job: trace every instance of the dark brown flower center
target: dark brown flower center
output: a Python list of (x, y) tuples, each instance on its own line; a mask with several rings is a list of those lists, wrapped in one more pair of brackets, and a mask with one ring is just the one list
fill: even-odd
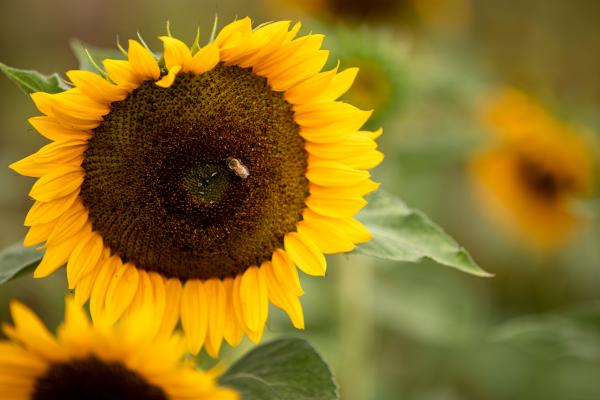
[(93, 357), (50, 365), (44, 376), (37, 379), (31, 399), (36, 400), (125, 400), (133, 399), (146, 400), (169, 400), (162, 389), (147, 382), (143, 377), (120, 364), (115, 362), (108, 363)]
[(145, 82), (126, 99), (112, 104), (112, 110), (94, 132), (84, 159), (85, 178), (81, 193), (93, 225), (113, 252), (143, 269), (182, 279), (234, 276), (270, 258), (273, 250), (282, 246), (283, 234), (294, 230), (301, 216), (307, 194), (307, 157), (291, 105), (284, 100), (282, 93), (272, 91), (266, 80), (253, 74), (250, 69), (221, 65), (202, 75), (180, 74), (169, 89), (160, 88), (152, 82)]
[(560, 197), (561, 194), (569, 191), (572, 185), (572, 181), (568, 177), (560, 176), (546, 167), (536, 162), (525, 157), (521, 157), (518, 161), (519, 172), (524, 183), (531, 193), (540, 198), (549, 201), (553, 201)]

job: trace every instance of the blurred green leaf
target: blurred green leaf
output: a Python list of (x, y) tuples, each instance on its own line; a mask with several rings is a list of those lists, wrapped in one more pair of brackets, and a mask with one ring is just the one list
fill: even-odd
[(329, 368), (312, 346), (304, 340), (296, 338), (288, 338), (273, 341), (262, 345), (252, 350), (234, 364), (220, 379), (222, 384), (232, 387), (240, 392), (242, 400), (324, 400), (339, 399), (337, 388)]
[(61, 93), (69, 88), (56, 73), (47, 76), (32, 70), (25, 70), (13, 68), (1, 63), (0, 64), (0, 70), (11, 80), (15, 83), (27, 94), (29, 94), (40, 91), (48, 93)]
[(479, 267), (471, 257), (469, 253), (424, 214), (420, 211), (408, 208), (401, 200), (382, 190), (378, 190), (368, 197), (369, 205), (356, 217), (364, 223), (373, 235), (372, 240), (357, 247), (357, 253), (395, 261), (416, 262), (429, 258), (443, 265), (458, 269), (467, 273), (483, 277), (492, 276)]
[(94, 62), (101, 66), (102, 61), (108, 58), (118, 60), (126, 59), (123, 53), (117, 49), (101, 48), (87, 45), (77, 39), (72, 39), (70, 42), (70, 46), (77, 59), (79, 65), (79, 69), (98, 73), (98, 70), (93, 63)]
[(20, 244), (16, 244), (0, 251), (0, 284), (3, 284), (21, 275), (31, 271), (38, 265), (44, 254), (45, 253), (32, 247), (25, 247)]
[(550, 358), (570, 357), (591, 362), (600, 362), (600, 303), (587, 306), (580, 306), (570, 311), (563, 313), (547, 314), (521, 318), (505, 323), (492, 330), (491, 337), (493, 341), (515, 347), (524, 353), (545, 359)]

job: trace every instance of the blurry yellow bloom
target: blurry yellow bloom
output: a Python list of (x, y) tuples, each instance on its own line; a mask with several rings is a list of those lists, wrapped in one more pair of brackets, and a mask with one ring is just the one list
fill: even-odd
[(10, 340), (0, 342), (0, 398), (6, 400), (127, 399), (170, 400), (235, 400), (239, 398), (238, 392), (218, 386), (213, 374), (200, 372), (190, 363), (183, 360), (186, 351), (184, 338), (172, 334), (161, 335), (150, 309), (145, 309), (123, 320), (117, 327), (106, 321), (100, 321), (95, 325), (91, 325), (83, 310), (76, 305), (73, 299), (66, 299), (65, 322), (58, 328), (56, 337), (51, 334), (35, 314), (18, 302), (12, 302), (11, 307), (14, 326), (6, 324), (2, 327)]
[(486, 123), (496, 136), (490, 147), (474, 157), (471, 164), (473, 177), (484, 205), (499, 220), (513, 227), (523, 240), (535, 247), (544, 250), (559, 247), (569, 236), (582, 218), (575, 208), (575, 199), (592, 195), (595, 188), (595, 165), (594, 154), (586, 136), (575, 128), (557, 120), (532, 99), (523, 93), (514, 89), (507, 89), (490, 103), (485, 112)]
[[(373, 21), (392, 20), (397, 18), (401, 12), (407, 12), (407, 7), (411, 6), (411, 0), (373, 0), (369, 1), (361, 0), (286, 0), (289, 2), (316, 16), (334, 19), (342, 19), (356, 21)], [(276, 7), (280, 1), (274, 0), (269, 0), (272, 5)]]
[(225, 26), (213, 41), (196, 52), (176, 38), (164, 35), (164, 66), (159, 64), (152, 53), (136, 41), (129, 41), (128, 60), (103, 60), (109, 80), (85, 70), (66, 73), (75, 87), (60, 94), (34, 93), (32, 98), (43, 115), (31, 119), (32, 126), (53, 142), (10, 167), (23, 175), (38, 178), (29, 195), (37, 200), (24, 221), (30, 228), (25, 245), (44, 243), (45, 255), (34, 276), (46, 277), (66, 263), (69, 287), (75, 289), (78, 305), (89, 301), (93, 320), (106, 313), (113, 320), (149, 302), (156, 305), (156, 319), (162, 322), (162, 329), (169, 332), (180, 320), (191, 352), (197, 353), (203, 347), (215, 357), (224, 341), (236, 346), (245, 334), (256, 343), (261, 337), (267, 320), (269, 302), (286, 311), (296, 328), (304, 328), (304, 317), (299, 298), (303, 294), (296, 267), (309, 275), (322, 276), (327, 272), (324, 254), (353, 251), (356, 244), (371, 240), (370, 232), (353, 217), (366, 203), (363, 196), (377, 188), (368, 171), (384, 159), (373, 138), (380, 133), (360, 130), (372, 113), (337, 100), (352, 86), (357, 69), (322, 71), (330, 52), (321, 49), (323, 35), (297, 36), (301, 25), (283, 21), (265, 24), (254, 29), (248, 17)]

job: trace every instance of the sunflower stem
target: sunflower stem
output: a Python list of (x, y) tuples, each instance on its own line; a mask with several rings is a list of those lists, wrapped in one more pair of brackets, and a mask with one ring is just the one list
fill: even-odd
[[(374, 392), (374, 377), (372, 368), (361, 368), (372, 364), (372, 359), (374, 340), (374, 322), (372, 316), (372, 292), (374, 276), (373, 262), (371, 258), (363, 257), (342, 258), (339, 266), (338, 287), (341, 320), (340, 321), (340, 344), (341, 354), (339, 374), (344, 400), (361, 400), (371, 398)], [(347, 352), (343, 349), (353, 349)]]

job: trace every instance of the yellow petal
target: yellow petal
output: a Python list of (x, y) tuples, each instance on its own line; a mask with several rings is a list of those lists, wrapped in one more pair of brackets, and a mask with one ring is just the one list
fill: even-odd
[(159, 333), (160, 337), (170, 337), (179, 320), (180, 312), (180, 303), (182, 291), (183, 288), (180, 280), (175, 278), (167, 280), (165, 285), (166, 295), (166, 303), (163, 321)]
[(137, 76), (129, 61), (123, 60), (117, 60), (105, 59), (103, 64), (111, 80), (124, 88), (130, 90), (138, 86), (144, 78)]
[(48, 238), (48, 245), (60, 244), (62, 242), (80, 233), (86, 226), (89, 216), (87, 211), (79, 199), (76, 200), (69, 210), (68, 210), (56, 221), (56, 225), (52, 232)]
[(69, 129), (60, 124), (54, 117), (42, 116), (28, 118), (28, 121), (39, 133), (48, 139), (53, 141), (74, 140), (78, 140), (87, 141), (91, 136), (91, 131), (87, 130)]
[[(138, 269), (138, 275), (139, 279), (136, 293), (127, 311), (128, 317), (140, 311), (145, 312), (145, 307), (153, 313), (154, 309), (154, 288), (148, 272), (142, 269)], [(157, 319), (161, 319), (162, 315), (157, 315)]]
[(167, 301), (166, 296), (167, 296), (165, 279), (159, 274), (155, 272), (149, 272), (148, 275), (152, 284), (153, 301), (154, 307), (153, 314), (158, 323), (156, 326), (156, 329), (160, 327), (166, 308)]
[(121, 316), (130, 305), (138, 291), (139, 281), (139, 275), (137, 269), (130, 263), (123, 264), (118, 256), (114, 256), (115, 272), (108, 287), (105, 301), (107, 321), (115, 322)]
[(98, 269), (94, 269), (86, 276), (79, 281), (76, 287), (75, 291), (74, 302), (78, 307), (82, 307), (90, 298), (91, 294), (96, 278), (98, 274)]
[(175, 38), (168, 36), (162, 36), (158, 38), (163, 42), (164, 48), (164, 56), (165, 64), (168, 70), (170, 70), (175, 66), (185, 66), (191, 61), (192, 57), (190, 49), (186, 44), (179, 40)]
[(268, 284), (268, 295), (270, 300), (273, 304), (286, 312), (289, 316), (295, 328), (300, 329), (304, 329), (304, 317), (302, 307), (298, 298), (292, 293), (288, 291), (286, 286), (282, 286), (279, 282), (274, 271), (274, 266), (267, 262), (261, 266), (261, 272), (264, 274)]
[(266, 322), (268, 315), (268, 297), (266, 281), (260, 272), (258, 267), (253, 266), (247, 269), (242, 276), (240, 286), (240, 295), (242, 310), (242, 316), (246, 326), (250, 331), (257, 332), (262, 330)]
[(309, 238), (295, 232), (290, 232), (285, 235), (284, 240), (284, 246), (287, 253), (294, 262), (301, 270), (307, 274), (315, 276), (324, 276), (326, 271), (326, 261), (324, 256), (315, 243)]
[(345, 140), (334, 144), (320, 143), (316, 143), (306, 142), (306, 150), (313, 155), (325, 159), (336, 160), (356, 156), (376, 149), (377, 143), (371, 139), (365, 136), (357, 134), (349, 135)]
[(279, 21), (261, 25), (261, 26), (254, 30), (249, 38), (250, 43), (246, 49), (239, 55), (228, 60), (228, 62), (236, 64), (243, 68), (248, 68), (258, 64), (261, 60), (269, 58), (275, 52), (281, 48), (282, 44), (288, 37), (288, 32), (290, 21)]
[(47, 223), (41, 224), (37, 224), (31, 227), (28, 231), (24, 240), (24, 245), (28, 247), (41, 243), (47, 240), (56, 225), (56, 221), (52, 221)]
[(208, 280), (204, 283), (207, 297), (208, 315), (208, 330), (206, 338), (205, 347), (208, 353), (213, 357), (217, 356), (219, 352), (223, 338), (225, 325), (226, 307), (226, 296), (225, 289), (221, 281), (218, 279), (213, 278)]
[(380, 128), (375, 131), (360, 131), (356, 134), (362, 135), (371, 139), (374, 140), (378, 139), (383, 133), (383, 128)]
[(370, 177), (370, 174), (366, 171), (354, 169), (338, 162), (330, 161), (309, 162), (309, 166), (306, 175), (310, 182), (321, 186), (330, 187), (340, 187), (356, 185), (366, 180)]
[(336, 219), (334, 223), (355, 243), (363, 243), (367, 242), (372, 239), (372, 235), (364, 225), (355, 219), (351, 218), (345, 218), (343, 219)]
[(348, 237), (343, 230), (329, 220), (322, 218), (317, 214), (307, 209), (303, 214), (303, 220), (297, 224), (297, 231), (304, 237), (310, 237), (324, 254), (331, 254), (341, 252), (348, 252), (354, 250), (355, 246), (353, 242)]
[(34, 272), (34, 278), (43, 278), (48, 276), (64, 265), (70, 256), (73, 250), (80, 242), (80, 238), (76, 236), (57, 245), (47, 246), (43, 259)]
[[(289, 68), (299, 59), (303, 57), (307, 57), (313, 54), (321, 48), (324, 39), (324, 35), (319, 35), (311, 34), (296, 39), (276, 51), (277, 52), (264, 60), (260, 60), (253, 67), (254, 72), (260, 76), (268, 76), (274, 72), (284, 70)], [(320, 94), (324, 86), (321, 86)], [(307, 81), (313, 79), (309, 78)], [(298, 86), (302, 84), (301, 81)]]
[(109, 103), (122, 100), (126, 98), (128, 94), (127, 90), (119, 87), (109, 82), (98, 75), (89, 71), (75, 70), (71, 70), (66, 73), (68, 77), (73, 83), (77, 87), (84, 93), (100, 103)]
[(186, 337), (189, 349), (193, 354), (197, 354), (200, 350), (205, 340), (207, 329), (208, 318), (207, 305), (207, 299), (204, 287), (201, 281), (193, 279), (187, 281), (183, 288), (181, 300), (181, 319), (182, 327)]
[(192, 72), (196, 74), (201, 74), (207, 71), (211, 70), (219, 63), (220, 59), (219, 47), (215, 43), (211, 43), (203, 47), (193, 56), (191, 60), (184, 68), (184, 72)]
[(62, 165), (80, 166), (83, 160), (83, 154), (87, 148), (87, 142), (79, 140), (69, 140), (50, 143), (43, 147), (37, 152), (30, 156), (22, 160), (11, 165), (11, 168), (23, 175), (36, 177), (40, 177), (48, 173)]
[(64, 197), (78, 190), (83, 182), (84, 174), (81, 167), (71, 166), (58, 167), (58, 168), (37, 180), (30, 192), (30, 196), (39, 201), (47, 202)]
[(97, 122), (102, 120), (102, 116), (107, 114), (110, 110), (107, 104), (99, 103), (84, 95), (77, 89), (71, 89), (69, 91), (57, 94), (51, 94), (43, 92), (32, 93), (31, 98), (38, 109), (47, 116), (54, 116), (60, 120), (59, 110), (63, 114), (67, 114), (80, 119), (88, 121), (95, 121)]
[[(11, 301), (10, 306), (11, 313), (14, 323), (15, 329), (10, 332), (18, 335), (18, 339), (31, 351), (38, 354), (46, 360), (55, 360), (61, 352), (56, 341), (46, 327), (32, 311), (17, 301)], [(7, 336), (11, 336), (6, 330)]]
[(294, 106), (295, 118), (296, 122), (302, 126), (311, 128), (334, 124), (340, 121), (354, 120), (361, 121), (363, 124), (368, 119), (372, 112), (360, 110), (354, 106), (347, 103), (336, 101), (337, 102), (314, 103), (303, 104)]
[(341, 218), (352, 217), (367, 204), (367, 201), (362, 198), (355, 195), (339, 193), (332, 193), (331, 195), (325, 194), (315, 195), (317, 194), (311, 194), (305, 201), (306, 205), (313, 211), (322, 215), (327, 216)]
[(102, 315), (105, 309), (105, 304), (108, 288), (116, 272), (117, 263), (115, 260), (116, 255), (112, 257), (109, 257), (104, 260), (99, 267), (99, 272), (94, 283), (91, 294), (90, 303), (90, 313), (93, 321), (96, 322), (100, 321)]
[(29, 211), (25, 219), (24, 226), (31, 226), (35, 224), (43, 224), (57, 219), (65, 213), (70, 208), (77, 198), (79, 194), (75, 192), (72, 194), (64, 197), (47, 203), (36, 201)]
[(246, 17), (244, 18), (233, 22), (225, 26), (219, 33), (215, 39), (214, 43), (218, 46), (221, 47), (225, 46), (233, 34), (237, 32), (250, 33), (252, 29), (250, 17)]
[(273, 270), (278, 281), (281, 285), (285, 285), (295, 296), (302, 296), (304, 292), (301, 286), (297, 269), (293, 262), (284, 250), (280, 249), (276, 249), (273, 253), (271, 262), (273, 267)]
[[(68, 329), (61, 329), (63, 332), (67, 330), (77, 332), (78, 336), (82, 334), (91, 328), (89, 321), (85, 313), (80, 304), (75, 301), (73, 297), (67, 297), (65, 300), (65, 317), (63, 327), (68, 326)], [(60, 339), (64, 339), (63, 335), (59, 335)]]
[(289, 68), (283, 68), (272, 75), (268, 76), (269, 83), (275, 91), (284, 91), (298, 83), (314, 76), (320, 71), (326, 63), (330, 52), (326, 50), (319, 50), (307, 57), (298, 58), (295, 64)]
[(96, 118), (92, 118), (85, 116), (77, 115), (64, 110), (60, 108), (53, 108), (53, 115), (58, 123), (65, 127), (69, 129), (86, 130), (91, 130), (97, 127), (100, 123), (102, 118), (100, 117)]
[(160, 76), (160, 70), (157, 62), (153, 55), (144, 47), (138, 42), (134, 40), (129, 40), (128, 59), (134, 73), (143, 80), (157, 80)]
[(313, 183), (309, 183), (309, 190), (311, 194), (320, 195), (331, 197), (336, 195), (345, 196), (351, 195), (349, 196), (361, 197), (378, 189), (382, 185), (369, 179), (355, 185), (344, 187), (334, 187), (336, 188), (320, 186)]
[(369, 169), (373, 168), (377, 166), (382, 162), (384, 158), (384, 154), (382, 152), (375, 150), (367, 151), (361, 154), (356, 155), (337, 160), (338, 161), (350, 167), (357, 169)]
[(328, 87), (335, 76), (338, 68), (334, 68), (334, 69), (320, 73), (311, 78), (301, 82), (285, 91), (285, 99), (290, 103), (294, 105), (308, 103), (316, 99), (323, 94), (323, 87)]
[[(230, 278), (225, 278), (223, 281), (223, 285), (226, 293), (227, 307), (226, 312), (227, 318), (225, 319), (224, 338), (231, 346), (238, 346), (243, 336), (243, 329), (239, 319), (241, 319), (241, 307), (234, 307), (234, 283), (234, 279)], [(238, 302), (239, 300), (239, 283), (237, 286), (238, 295), (235, 297)]]
[(325, 116), (316, 114), (305, 114), (301, 119), (311, 126), (301, 125), (300, 133), (302, 137), (311, 142), (318, 143), (333, 143), (342, 141), (347, 139), (355, 132), (362, 127), (371, 115), (371, 111), (357, 111), (346, 115), (340, 114), (337, 118), (334, 114), (330, 114), (327, 118)]
[(103, 240), (97, 233), (92, 233), (85, 238), (82, 238), (78, 246), (74, 248), (73, 252), (69, 258), (67, 266), (67, 275), (69, 288), (72, 289), (77, 285), (79, 281), (91, 272), (95, 268), (96, 268), (101, 260), (104, 248)]
[(8, 341), (0, 341), (0, 368), (4, 369), (5, 368), (9, 370), (27, 370), (32, 372), (36, 375), (41, 374), (46, 370), (47, 366), (45, 361), (41, 358), (32, 356), (28, 351), (16, 344)]
[(316, 100), (321, 101), (333, 101), (337, 99), (347, 92), (351, 87), (354, 82), (359, 71), (359, 68), (349, 68), (339, 73), (332, 79), (330, 83), (322, 93), (322, 95), (317, 97)]
[(163, 76), (160, 80), (156, 81), (156, 85), (163, 88), (169, 88), (174, 82), (178, 73), (182, 70), (180, 65), (177, 65), (172, 67), (169, 71), (167, 75)]

